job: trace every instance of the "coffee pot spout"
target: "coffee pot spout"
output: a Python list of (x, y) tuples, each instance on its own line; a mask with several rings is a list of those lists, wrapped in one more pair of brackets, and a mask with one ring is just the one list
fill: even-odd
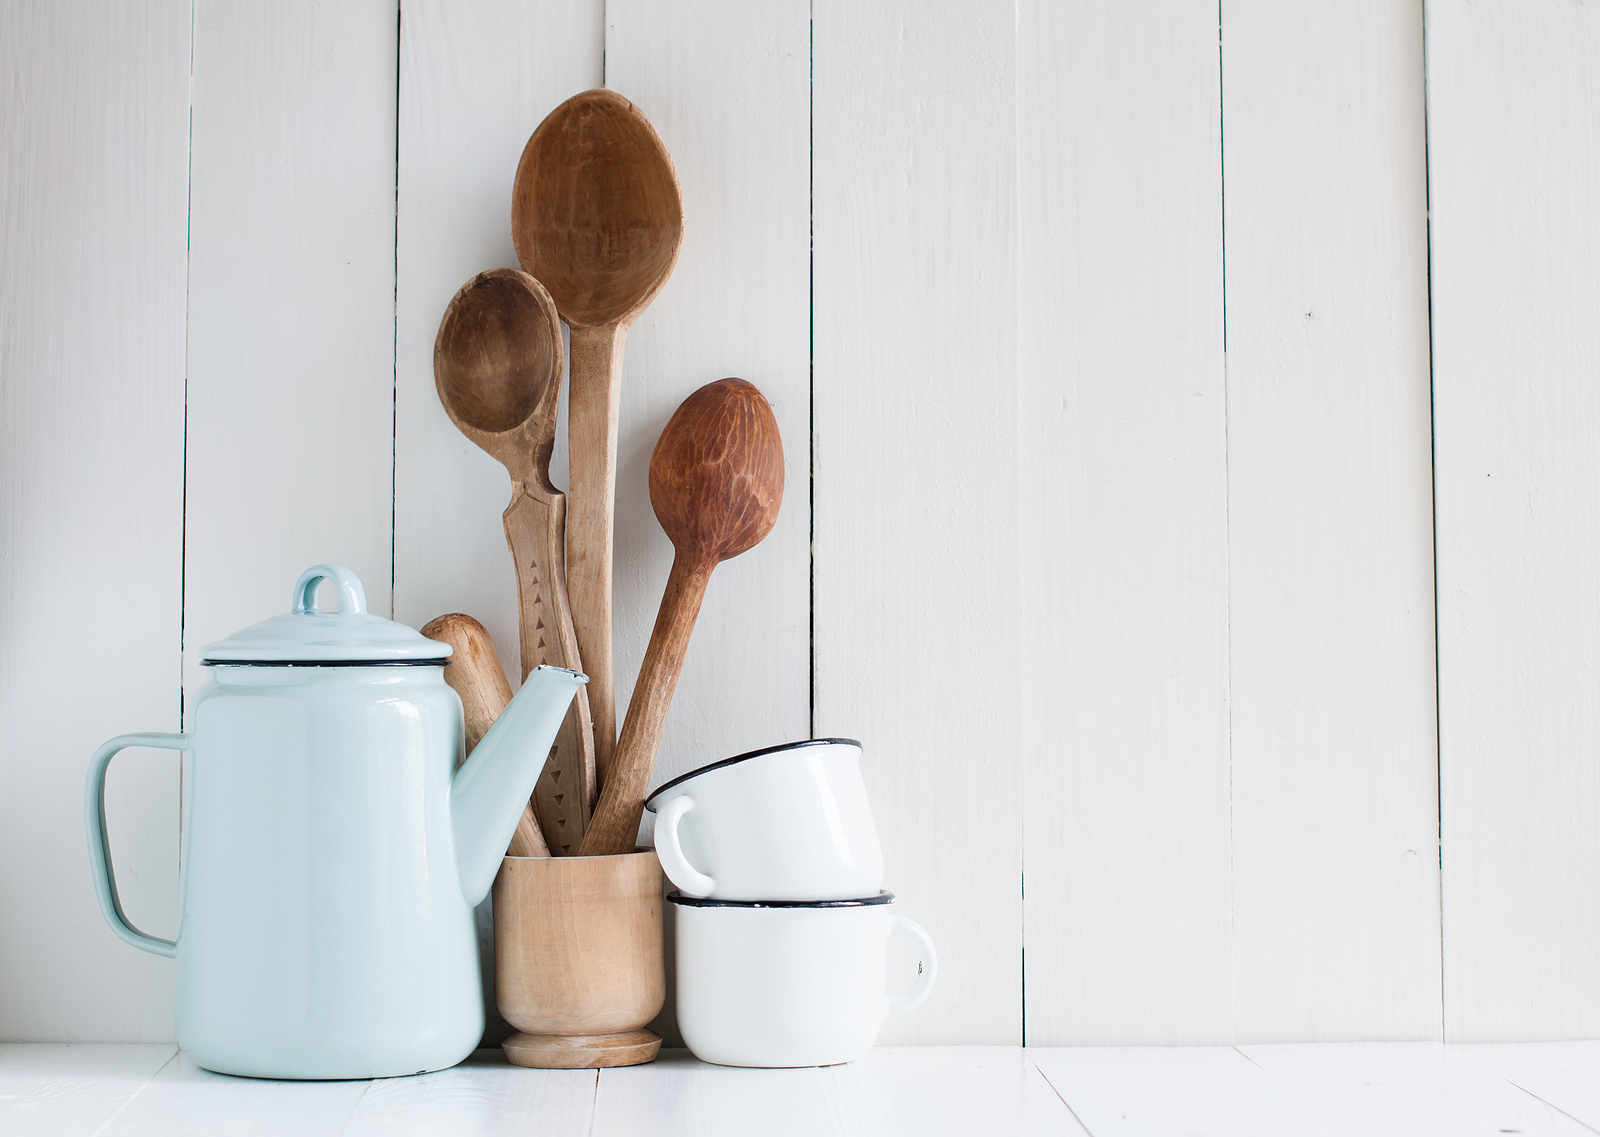
[(454, 775), (451, 791), (451, 818), (458, 871), (463, 897), (474, 906), (486, 897), (571, 702), (588, 677), (581, 673), (552, 666), (539, 666), (529, 674), (522, 687)]

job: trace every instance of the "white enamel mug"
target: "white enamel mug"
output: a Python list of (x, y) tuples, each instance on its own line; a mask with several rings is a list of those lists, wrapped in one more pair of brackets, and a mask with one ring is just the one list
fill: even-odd
[[(700, 1060), (715, 1064), (746, 1067), (792, 1067), (828, 1065), (858, 1060), (873, 1046), (884, 1018), (912, 1010), (926, 1000), (936, 979), (937, 961), (933, 943), (922, 926), (889, 910), (892, 892), (865, 899), (800, 903), (756, 904), (687, 897), (675, 892), (668, 895), (676, 914), (677, 1020), (685, 1043)], [(897, 934), (918, 946), (918, 978), (908, 991), (893, 995), (886, 994), (886, 942)]]
[(757, 750), (700, 768), (665, 784), (650, 796), (646, 807), (656, 813), (654, 845), (665, 873), (684, 896), (745, 901), (807, 901), (876, 896), (883, 884), (883, 857), (860, 769), (861, 743), (850, 739), (817, 739)]

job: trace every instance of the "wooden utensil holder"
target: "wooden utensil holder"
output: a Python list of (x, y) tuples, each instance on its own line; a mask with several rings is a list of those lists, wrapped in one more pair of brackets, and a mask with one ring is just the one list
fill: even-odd
[(642, 849), (629, 854), (589, 857), (505, 858), (494, 885), (496, 993), (500, 1014), (520, 1032), (502, 1043), (510, 1063), (539, 1068), (592, 1068), (643, 1064), (656, 1058), (662, 1038), (645, 1027), (663, 1007), (665, 995), (661, 871), (654, 850)]

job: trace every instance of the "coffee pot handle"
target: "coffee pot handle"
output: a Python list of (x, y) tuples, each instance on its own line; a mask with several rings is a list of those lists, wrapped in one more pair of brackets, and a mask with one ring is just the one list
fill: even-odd
[(101, 911), (114, 933), (128, 943), (142, 950), (170, 958), (176, 955), (176, 942), (147, 935), (128, 922), (121, 905), (108, 846), (104, 797), (107, 770), (112, 757), (125, 748), (139, 746), (164, 749), (191, 750), (194, 742), (190, 736), (166, 733), (138, 733), (118, 736), (102, 745), (91, 760), (87, 778), (85, 797), (85, 818), (89, 849), (90, 866)]
[(696, 898), (709, 897), (716, 887), (715, 879), (696, 870), (688, 861), (682, 849), (679, 837), (679, 824), (683, 816), (695, 808), (696, 802), (690, 795), (680, 794), (658, 808), (654, 832), (656, 852), (664, 872), (684, 895)]
[(921, 925), (908, 918), (891, 913), (891, 936), (898, 935), (913, 942), (922, 950), (918, 981), (908, 991), (887, 997), (885, 1001), (885, 1015), (890, 1016), (905, 1013), (919, 1006), (931, 993), (937, 973), (937, 954), (931, 938)]

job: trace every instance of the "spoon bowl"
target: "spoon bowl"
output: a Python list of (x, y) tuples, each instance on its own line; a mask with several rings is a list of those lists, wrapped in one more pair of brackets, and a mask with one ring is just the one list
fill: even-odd
[(528, 274), (509, 268), (480, 273), (459, 290), (447, 309), (436, 338), (434, 365), (437, 392), (448, 415), (469, 438), (508, 466), (526, 467), (534, 455), (525, 448), (548, 434), (553, 445), (554, 417), (563, 361), (558, 315), (549, 294)]
[(784, 488), (783, 453), (777, 425), (767, 401), (752, 383), (731, 377), (700, 388), (681, 405), (663, 431), (652, 454), (649, 470), (650, 498), (657, 518), (676, 549), (713, 564), (739, 555), (763, 540), (775, 523)]
[(563, 318), (574, 328), (598, 327), (627, 320), (649, 304), (673, 270), (683, 239), (682, 196), (669, 154), (650, 122), (628, 100), (610, 90), (594, 89), (571, 98), (551, 112), (531, 136), (519, 163), (513, 190), (512, 231), (519, 262), (548, 288)]

